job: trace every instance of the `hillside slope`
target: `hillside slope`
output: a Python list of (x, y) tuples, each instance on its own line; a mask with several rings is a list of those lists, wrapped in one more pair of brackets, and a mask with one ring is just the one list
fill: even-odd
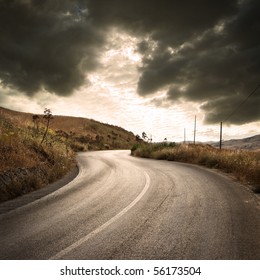
[[(134, 134), (120, 127), (112, 125), (102, 123), (91, 119), (82, 118), (78, 117), (60, 116), (55, 116), (54, 113), (54, 118), (50, 126), (52, 133), (59, 131), (63, 131), (67, 133), (69, 138), (74, 142), (75, 147), (74, 147), (76, 151), (84, 149), (85, 150), (116, 149), (128, 149), (132, 147), (136, 140)], [(0, 107), (0, 117), (1, 119), (5, 118), (16, 126), (23, 128), (32, 127), (34, 126), (33, 119), (33, 114), (14, 111)], [(44, 121), (42, 117), (44, 115), (39, 115), (40, 119), (40, 126), (43, 126)]]
[(129, 149), (136, 141), (135, 135), (119, 127), (98, 122), (93, 120), (81, 118), (61, 116), (53, 116), (50, 122), (50, 127), (45, 138), (44, 137), (46, 130), (46, 119), (41, 115), (37, 116), (29, 113), (23, 113), (14, 111), (0, 107), (0, 202), (7, 200), (42, 187), (64, 176), (75, 164), (75, 152), (81, 151), (111, 149)]
[[(251, 137), (240, 139), (236, 139), (226, 140), (222, 142), (222, 147), (226, 149), (234, 149), (249, 150), (253, 150), (255, 151), (260, 150), (260, 135), (256, 135)], [(219, 144), (218, 142), (213, 142), (215, 143), (209, 143), (213, 146), (218, 148)]]

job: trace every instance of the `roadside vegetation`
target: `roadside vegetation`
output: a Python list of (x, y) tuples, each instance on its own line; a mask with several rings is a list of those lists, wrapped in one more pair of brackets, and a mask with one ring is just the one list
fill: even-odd
[(14, 125), (7, 119), (0, 118), (0, 122), (0, 202), (14, 198), (37, 189), (62, 177), (75, 165), (74, 160), (74, 153), (70, 147), (66, 147), (64, 139), (60, 138), (56, 138), (56, 135), (49, 131), (48, 141), (42, 142), (44, 131), (44, 127), (41, 127), (37, 132), (32, 126), (25, 129)]
[(133, 156), (163, 160), (176, 161), (202, 165), (211, 168), (219, 169), (227, 173), (234, 175), (240, 182), (249, 184), (252, 188), (254, 192), (260, 193), (260, 151), (228, 150), (224, 149), (220, 150), (209, 145), (197, 144), (180, 144), (163, 142), (165, 143), (142, 143), (133, 145), (131, 152)]
[(76, 152), (85, 151), (111, 149), (129, 149), (136, 141), (136, 137), (131, 133), (119, 127), (103, 124), (93, 120), (61, 116), (54, 116), (50, 109), (46, 108), (42, 115), (36, 115), (12, 111), (0, 107), (0, 202), (8, 200), (40, 188), (61, 178), (75, 166), (75, 156)]

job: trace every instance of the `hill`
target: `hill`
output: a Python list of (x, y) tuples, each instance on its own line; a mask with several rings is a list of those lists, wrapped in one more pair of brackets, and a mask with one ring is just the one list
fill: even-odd
[(74, 117), (49, 115), (49, 127), (47, 128), (48, 114), (36, 115), (14, 111), (0, 107), (0, 202), (7, 200), (42, 187), (62, 177), (75, 166), (75, 152), (82, 151), (110, 149), (130, 149), (136, 141), (135, 135), (117, 126), (101, 123), (90, 119)]
[[(62, 131), (68, 134), (68, 137), (75, 143), (71, 146), (75, 151), (84, 150), (120, 149), (130, 149), (135, 142), (135, 135), (131, 132), (127, 131), (120, 127), (99, 122), (92, 119), (64, 116), (55, 116), (50, 126), (52, 132), (57, 133)], [(21, 128), (34, 127), (33, 118), (34, 114), (14, 111), (0, 107), (0, 119), (5, 119), (12, 124)], [(40, 125), (43, 125), (44, 120), (43, 115), (39, 115), (40, 119), (39, 120)]]
[[(251, 137), (240, 139), (235, 139), (227, 140), (222, 142), (222, 147), (226, 149), (233, 149), (248, 150), (252, 150), (256, 151), (260, 150), (260, 135), (256, 135)], [(213, 146), (218, 148), (219, 144), (218, 142), (213, 142), (215, 143), (209, 143)]]

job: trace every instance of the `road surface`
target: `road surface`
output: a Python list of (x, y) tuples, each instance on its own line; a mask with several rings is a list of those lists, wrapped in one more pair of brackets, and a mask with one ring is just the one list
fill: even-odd
[(80, 169), (77, 177), (67, 185), (39, 199), (0, 215), (0, 259), (260, 259), (260, 229), (259, 198), (244, 187), (218, 172), (209, 170), (198, 166), (181, 163), (134, 158), (129, 155), (129, 151), (103, 151), (99, 152), (79, 153), (78, 160)]

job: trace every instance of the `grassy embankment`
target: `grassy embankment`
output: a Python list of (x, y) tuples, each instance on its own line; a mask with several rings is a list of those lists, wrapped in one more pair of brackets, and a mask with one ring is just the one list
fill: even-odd
[(38, 126), (33, 120), (33, 114), (22, 113), (0, 108), (0, 202), (8, 200), (40, 188), (64, 176), (75, 164), (75, 153), (79, 151), (83, 151), (109, 149), (129, 149), (135, 142), (135, 136), (131, 133), (122, 129), (122, 128), (101, 123), (89, 119), (60, 116), (55, 116), (50, 125), (46, 139), (41, 144), (46, 127), (46, 121), (41, 114), (39, 115)]
[(211, 168), (215, 168), (234, 175), (240, 182), (249, 184), (255, 192), (260, 193), (260, 152), (247, 151), (241, 150), (224, 150), (226, 149), (219, 150), (209, 145), (195, 144), (197, 145), (189, 144), (161, 143), (155, 144), (142, 143), (144, 144), (136, 144), (133, 146), (131, 151), (132, 155), (139, 157), (150, 158), (161, 160), (177, 161), (202, 165)]
[[(56, 138), (52, 145), (45, 143), (41, 144), (43, 128), (40, 132), (36, 132), (32, 127), (24, 128), (16, 126), (6, 119), (0, 118), (0, 175), (0, 202), (10, 199), (37, 189), (60, 178), (70, 170), (74, 163), (74, 154), (71, 148), (66, 145), (65, 141), (62, 137)], [(48, 136), (50, 141), (55, 136), (51, 130)]]

